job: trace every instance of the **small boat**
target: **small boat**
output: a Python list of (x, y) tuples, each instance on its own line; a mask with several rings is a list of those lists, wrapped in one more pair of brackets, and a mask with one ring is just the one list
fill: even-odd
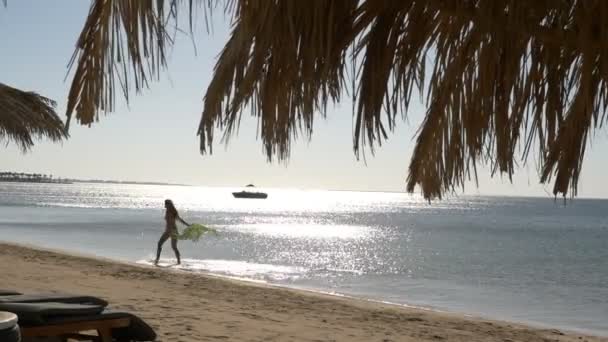
[[(239, 192), (234, 192), (232, 193), (233, 197), (237, 198), (256, 199), (265, 199), (269, 196), (265, 193), (261, 192), (241, 191)], [(256, 187), (252, 184), (249, 184), (245, 187), (250, 188)]]
[(265, 193), (259, 192), (254, 192), (242, 191), (240, 192), (233, 192), (232, 195), (236, 198), (259, 199), (265, 199), (269, 196)]

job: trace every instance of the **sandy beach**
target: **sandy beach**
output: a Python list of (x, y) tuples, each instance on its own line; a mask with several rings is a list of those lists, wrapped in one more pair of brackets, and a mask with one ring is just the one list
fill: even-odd
[(108, 299), (113, 307), (135, 313), (147, 321), (158, 333), (158, 341), (181, 341), (186, 342), (224, 340), (235, 341), (502, 341), (608, 341), (608, 338), (593, 337), (551, 329), (539, 329), (518, 324), (468, 317), (464, 315), (441, 313), (288, 289), (134, 264), (123, 263), (25, 246), (0, 243), (0, 288), (17, 289), (23, 292), (59, 291), (93, 295)]

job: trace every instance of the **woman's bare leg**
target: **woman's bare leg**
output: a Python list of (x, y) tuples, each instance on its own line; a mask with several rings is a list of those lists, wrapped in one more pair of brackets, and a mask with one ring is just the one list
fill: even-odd
[(159, 261), (162, 250), (162, 246), (170, 236), (171, 235), (166, 232), (164, 233), (163, 233), (158, 242), (157, 249), (157, 254), (155, 262), (155, 265), (157, 265)]
[(181, 264), (180, 253), (177, 247), (177, 238), (173, 237), (171, 239), (171, 245), (174, 252), (176, 256), (177, 260), (177, 264)]

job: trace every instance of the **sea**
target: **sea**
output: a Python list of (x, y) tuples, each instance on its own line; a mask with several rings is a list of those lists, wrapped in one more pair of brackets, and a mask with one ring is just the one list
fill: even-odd
[[(523, 323), (533, 325), (608, 336), (608, 200), (590, 199), (556, 200), (549, 198), (482, 197), (458, 196), (429, 203), (419, 196), (400, 193), (265, 189), (269, 199), (235, 199), (231, 193), (241, 188), (77, 183), (57, 184), (0, 183), (0, 240), (33, 245), (142, 264), (153, 263), (157, 242), (164, 229), (164, 199), (171, 198), (185, 221), (212, 226), (219, 234), (204, 236), (199, 242), (179, 241), (183, 265), (171, 267), (190, 272), (200, 272), (338, 295)], [(163, 249), (162, 262), (167, 265), (176, 262), (168, 242)]]

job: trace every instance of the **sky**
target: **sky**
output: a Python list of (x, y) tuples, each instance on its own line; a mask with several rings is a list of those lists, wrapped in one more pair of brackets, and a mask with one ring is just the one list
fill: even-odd
[[(239, 186), (251, 183), (264, 187), (377, 191), (404, 191), (408, 165), (414, 145), (416, 131), (425, 111), (423, 104), (416, 104), (411, 108), (407, 122), (400, 122), (394, 132), (373, 157), (369, 152), (365, 161), (357, 160), (352, 149), (352, 102), (348, 99), (328, 112), (328, 119), (316, 119), (312, 140), (300, 139), (294, 143), (288, 163), (268, 163), (264, 155), (261, 142), (256, 136), (256, 120), (249, 118), (243, 120), (239, 133), (227, 146), (215, 143), (213, 155), (200, 155), (197, 131), (204, 92), (210, 80), (215, 61), (229, 33), (229, 24), (218, 12), (214, 19), (213, 32), (209, 35), (200, 24), (193, 40), (182, 33), (170, 53), (168, 70), (162, 74), (160, 80), (137, 96), (132, 96), (129, 103), (118, 96), (116, 110), (89, 127), (71, 123), (69, 140), (59, 144), (43, 140), (37, 141), (32, 150), (24, 154), (13, 144), (0, 146), (2, 170), (51, 174), (59, 177), (143, 181), (156, 181), (208, 186)], [(11, 0), (6, 8), (0, 9), (0, 40), (4, 43), (0, 66), (0, 82), (25, 90), (32, 90), (57, 101), (57, 109), (63, 118), (70, 78), (67, 74), (67, 65), (74, 50), (74, 45), (85, 20), (90, 2), (79, 0), (56, 0), (52, 2), (29, 0)], [(527, 167), (520, 168), (511, 183), (505, 178), (490, 178), (488, 168), (480, 169), (479, 187), (470, 181), (459, 194), (551, 197), (552, 185), (540, 185), (534, 161), (530, 160)], [(608, 162), (604, 156), (608, 146), (608, 131), (597, 131), (587, 153), (579, 187), (579, 197), (608, 197), (608, 182), (604, 182)]]

